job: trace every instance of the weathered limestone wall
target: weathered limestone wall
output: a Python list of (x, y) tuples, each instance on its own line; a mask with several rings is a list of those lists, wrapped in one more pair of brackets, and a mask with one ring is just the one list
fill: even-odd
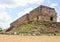
[(29, 14), (26, 14), (12, 23), (10, 24), (12, 29), (12, 27), (16, 27), (20, 25), (29, 21), (30, 20), (36, 18), (34, 19), (39, 19), (41, 22), (41, 20), (46, 21), (51, 21), (50, 17), (51, 19), (51, 16), (53, 21), (51, 22), (56, 22), (57, 18), (57, 14), (54, 8), (52, 8), (44, 6), (40, 6), (31, 11), (30, 12)]
[(52, 21), (50, 19), (52, 16), (53, 20), (52, 22), (56, 22), (57, 18), (56, 20), (57, 17), (57, 14), (54, 8), (52, 8), (44, 6), (45, 7), (41, 6), (42, 8), (41, 12), (42, 10), (42, 19), (45, 21)]
[(39, 14), (39, 7), (33, 10), (29, 13), (29, 19), (31, 19), (36, 18)]
[(27, 14), (18, 19), (14, 22), (9, 25), (12, 27), (16, 27), (22, 24), (27, 22), (29, 17), (29, 14)]

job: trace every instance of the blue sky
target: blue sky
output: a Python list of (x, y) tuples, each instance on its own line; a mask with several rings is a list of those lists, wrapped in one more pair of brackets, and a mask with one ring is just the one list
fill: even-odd
[(0, 27), (3, 29), (5, 29), (9, 27), (11, 22), (15, 21), (17, 19), (26, 13), (30, 13), (28, 12), (30, 11), (37, 7), (41, 5), (49, 6), (50, 7), (55, 8), (55, 9), (57, 13), (57, 21), (60, 22), (60, 11), (59, 13), (60, 9), (60, 4), (59, 6), (60, 2), (59, 0), (0, 0)]

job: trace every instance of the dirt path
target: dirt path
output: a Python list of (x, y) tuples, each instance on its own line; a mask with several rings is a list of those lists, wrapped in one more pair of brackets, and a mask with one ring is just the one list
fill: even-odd
[(35, 36), (24, 36), (12, 35), (0, 35), (0, 42), (60, 42), (60, 36), (37, 36), (39, 37)]

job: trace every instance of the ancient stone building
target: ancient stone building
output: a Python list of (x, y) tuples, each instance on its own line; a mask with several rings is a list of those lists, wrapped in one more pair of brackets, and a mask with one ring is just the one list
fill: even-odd
[(28, 13), (23, 16), (12, 23), (10, 24), (10, 28), (16, 27), (21, 25), (22, 24), (23, 24), (33, 19), (36, 19), (42, 21), (40, 20), (44, 21), (48, 21), (55, 22), (57, 21), (57, 14), (54, 8), (51, 8), (47, 6), (40, 5), (40, 6), (34, 9)]

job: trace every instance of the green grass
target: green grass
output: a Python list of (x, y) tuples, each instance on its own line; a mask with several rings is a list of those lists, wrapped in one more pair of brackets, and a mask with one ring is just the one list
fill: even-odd
[(26, 24), (24, 25), (19, 26), (21, 27), (14, 28), (10, 31), (12, 32), (25, 32), (30, 28), (33, 26), (30, 24)]

